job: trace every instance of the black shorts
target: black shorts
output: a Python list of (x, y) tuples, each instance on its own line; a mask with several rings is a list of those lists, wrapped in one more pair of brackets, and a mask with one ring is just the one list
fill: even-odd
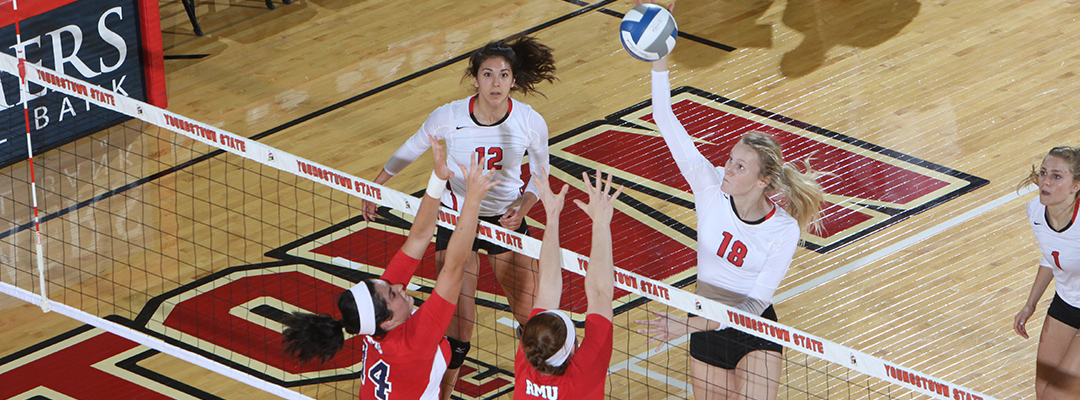
[[(760, 350), (773, 351), (782, 354), (783, 346), (779, 344), (730, 328), (717, 331), (708, 331), (696, 332), (691, 334), (689, 353), (695, 359), (710, 365), (730, 370), (735, 369), (740, 360), (752, 351)], [(763, 318), (773, 321), (778, 321), (774, 308), (771, 304), (762, 314)]]
[[(500, 254), (511, 251), (511, 250), (481, 239), (475, 238), (472, 249), (474, 252), (480, 249), (484, 249), (490, 255)], [(436, 235), (436, 251), (445, 250), (448, 246), (449, 241), (453, 231), (438, 225)], [(502, 216), (493, 216), (489, 217), (479, 217), (480, 220), (499, 226), (499, 220)], [(523, 218), (520, 226), (515, 232), (527, 235), (529, 234), (529, 228), (524, 218)]]
[(1047, 312), (1047, 316), (1051, 317), (1076, 329), (1080, 329), (1080, 308), (1074, 307), (1063, 300), (1055, 293), (1054, 298)]

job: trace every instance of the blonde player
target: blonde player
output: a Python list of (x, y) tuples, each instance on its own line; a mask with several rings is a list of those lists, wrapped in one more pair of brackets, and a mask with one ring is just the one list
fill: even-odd
[(612, 316), (613, 276), (612, 241), (610, 223), (613, 212), (613, 203), (622, 191), (622, 186), (612, 194), (611, 174), (605, 183), (597, 169), (594, 185), (589, 183), (589, 176), (583, 175), (589, 197), (588, 205), (575, 199), (575, 204), (589, 215), (593, 223), (590, 259), (584, 286), (588, 303), (584, 337), (580, 346), (576, 345), (576, 330), (568, 315), (558, 309), (563, 289), (559, 236), (559, 215), (562, 210), (566, 186), (557, 195), (550, 190), (546, 176), (534, 176), (539, 185), (547, 218), (540, 258), (540, 272), (539, 287), (532, 316), (523, 327), (520, 347), (515, 359), (515, 380), (514, 399), (604, 399), (606, 377), (612, 353), (613, 333)]
[[(521, 167), (527, 151), (531, 173), (547, 173), (549, 169), (548, 130), (544, 119), (527, 104), (510, 98), (510, 92), (518, 91), (525, 95), (536, 90), (534, 86), (541, 82), (554, 80), (555, 67), (551, 48), (530, 37), (521, 37), (514, 40), (490, 42), (472, 54), (466, 76), (470, 78), (477, 91), (476, 95), (444, 105), (433, 112), (417, 133), (393, 154), (374, 182), (383, 184), (420, 156), (428, 147), (427, 134), (447, 141), (450, 166), (466, 163), (472, 155), (479, 155), (487, 159), (486, 169), (497, 171), (495, 177), (503, 182), (491, 190), (480, 205), (480, 219), (523, 234), (528, 234), (528, 227), (522, 219), (537, 201), (537, 186), (531, 182), (526, 186), (522, 179)], [(477, 239), (472, 250), (485, 249), (496, 276), (505, 293), (516, 320), (523, 325), (532, 307), (536, 276), (535, 259)], [(475, 316), (474, 296), (477, 283), (478, 258), (474, 255), (469, 258), (459, 306), (447, 334), (451, 339), (454, 355), (445, 384), (452, 387), (456, 380), (457, 371), (469, 350)], [(459, 210), (462, 197), (467, 194), (465, 182), (456, 178), (450, 180), (450, 191), (441, 198), (444, 206)], [(451, 231), (439, 226), (436, 243), (436, 262), (441, 264)], [(371, 203), (364, 203), (364, 215), (368, 221), (374, 220), (376, 207)]]
[[(779, 144), (769, 136), (754, 132), (745, 134), (734, 147), (722, 168), (716, 167), (697, 150), (693, 141), (672, 111), (668, 68), (666, 58), (653, 63), (652, 84), (654, 119), (676, 163), (694, 194), (698, 225), (698, 294), (772, 321), (777, 319), (772, 303), (772, 298), (790, 265), (803, 232), (818, 221), (823, 192), (810, 174), (802, 174), (790, 164), (785, 164)], [(661, 319), (637, 322), (648, 326), (638, 331), (652, 336), (651, 340), (667, 341), (691, 333), (690, 345), (692, 385), (696, 399), (752, 398), (757, 399), (773, 399), (777, 397), (782, 365), (780, 345), (695, 316), (684, 318), (658, 313)], [(772, 194), (780, 194), (787, 200), (783, 208), (770, 200)]]
[(339, 320), (325, 314), (294, 313), (282, 322), (286, 327), (282, 334), (287, 354), (301, 361), (330, 359), (344, 346), (343, 332), (365, 335), (359, 399), (439, 399), (440, 385), (450, 359), (450, 344), (443, 334), (450, 322), (458, 300), (471, 243), (475, 235), (478, 208), (482, 198), (499, 181), (491, 181), (492, 172), (484, 173), (482, 157), (467, 169), (459, 168), (469, 191), (464, 200), (458, 228), (451, 238), (444, 265), (438, 276), (432, 295), (413, 313), (413, 298), (404, 291), (429, 244), (434, 231), (439, 207), (438, 199), (446, 186), (446, 180), (454, 175), (446, 165), (442, 147), (432, 138), (431, 142), (436, 161), (434, 171), (407, 239), (379, 279), (366, 279), (340, 295), (337, 304), (343, 318)]
[(1055, 281), (1056, 292), (1043, 324), (1038, 347), (1035, 387), (1036, 399), (1080, 399), (1080, 286), (1080, 228), (1075, 226), (1080, 202), (1080, 148), (1065, 146), (1052, 148), (1045, 157), (1038, 171), (1033, 171), (1020, 185), (1037, 184), (1039, 191), (1039, 197), (1029, 201), (1026, 208), (1029, 221), (1043, 256), (1026, 303), (1015, 318), (1013, 328), (1021, 337), (1028, 338), (1026, 323), (1033, 313), (1036, 305), (1051, 281)]

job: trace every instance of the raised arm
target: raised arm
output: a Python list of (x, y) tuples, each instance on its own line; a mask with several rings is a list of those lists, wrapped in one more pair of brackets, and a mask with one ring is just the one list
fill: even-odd
[(589, 196), (589, 204), (576, 200), (575, 204), (588, 214), (593, 221), (592, 234), (592, 240), (589, 264), (585, 280), (585, 287), (589, 314), (598, 314), (611, 321), (613, 317), (612, 303), (613, 295), (614, 273), (611, 230), (610, 225), (613, 212), (613, 203), (623, 190), (622, 185), (613, 194), (609, 194), (612, 188), (612, 175), (609, 174), (606, 183), (602, 179), (601, 173), (598, 168), (596, 172), (595, 181), (591, 184), (587, 174), (583, 173), (584, 182)]
[(427, 189), (415, 217), (407, 239), (401, 248), (404, 253), (415, 259), (420, 259), (427, 250), (436, 227), (438, 213), (441, 197), (447, 181), (455, 175), (448, 167), (446, 163), (446, 149), (434, 136), (428, 136), (427, 140), (432, 151), (434, 167)]
[(542, 172), (541, 174), (534, 173), (532, 181), (536, 182), (546, 213), (546, 226), (544, 231), (541, 251), (539, 259), (539, 275), (534, 303), (534, 308), (546, 310), (554, 310), (559, 308), (562, 291), (562, 275), (559, 233), (559, 221), (568, 187), (565, 183), (558, 194), (552, 193), (547, 173)]
[[(436, 141), (444, 138), (446, 127), (453, 123), (448, 111), (445, 106), (434, 111), (428, 118), (418, 131), (393, 153), (379, 174), (373, 181), (378, 184), (383, 185), (421, 156), (432, 144), (429, 137), (435, 137)], [(377, 205), (365, 200), (362, 205), (364, 218), (368, 221), (375, 221)], [(445, 165), (445, 156), (441, 164)]]
[(459, 166), (465, 175), (466, 185), (466, 196), (458, 222), (449, 241), (443, 267), (438, 276), (434, 290), (438, 295), (452, 304), (456, 305), (461, 289), (465, 260), (472, 252), (472, 244), (476, 236), (479, 204), (489, 190), (501, 181), (491, 179), (495, 171), (485, 171), (482, 166), (485, 159), (479, 159), (473, 154), (472, 164), (467, 170), (465, 166)]

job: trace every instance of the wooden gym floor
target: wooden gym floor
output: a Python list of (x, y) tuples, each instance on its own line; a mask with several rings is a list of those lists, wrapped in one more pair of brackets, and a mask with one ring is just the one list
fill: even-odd
[[(1031, 193), (1017, 196), (1016, 183), (1054, 145), (1079, 143), (1075, 69), (1080, 63), (1080, 5), (1076, 1), (966, 0), (917, 1), (913, 0), (680, 0), (674, 13), (683, 34), (673, 56), (672, 87), (687, 86), (863, 141), (910, 157), (987, 180), (987, 184), (824, 253), (800, 249), (778, 294), (777, 311), (784, 323), (838, 343), (1001, 399), (1032, 398), (1036, 339), (1023, 340), (1011, 332), (1012, 319), (1028, 294), (1039, 256), (1022, 210)], [(450, 2), (434, 0), (299, 0), (270, 12), (258, 0), (197, 2), (205, 37), (194, 36), (179, 2), (161, 2), (166, 56), (190, 56), (165, 61), (170, 110), (361, 177), (374, 178), (388, 156), (440, 105), (470, 95), (471, 85), (461, 79), (465, 54), (489, 41), (522, 32), (532, 33), (556, 50), (559, 82), (539, 86), (545, 95), (522, 98), (545, 117), (553, 139), (649, 99), (649, 66), (624, 54), (616, 39), (618, 14), (630, 9), (630, 1), (594, 3), (557, 0)], [(75, 321), (2, 296), (0, 302), (0, 358), (81, 326)], [(163, 282), (140, 281), (131, 292), (161, 294), (228, 266), (273, 261), (261, 254), (295, 240), (297, 236), (258, 233), (279, 223), (265, 220), (247, 228), (257, 246), (241, 248), (227, 260), (203, 260), (207, 270), (175, 268)], [(142, 365), (212, 395), (228, 399), (265, 397), (261, 392), (164, 356), (153, 356)], [(615, 398), (682, 398), (688, 393), (643, 376), (631, 365), (614, 373), (609, 388)], [(623, 329), (663, 306), (652, 303), (616, 316), (616, 364), (645, 351), (644, 339)], [(669, 378), (686, 383), (684, 346), (649, 358)], [(387, 185), (409, 193), (419, 190), (430, 166), (426, 155)], [(832, 171), (834, 185), (890, 185), (889, 180), (854, 165), (851, 171)], [(148, 298), (128, 293), (113, 294), (118, 307), (88, 312), (134, 318)], [(830, 392), (818, 384), (788, 383), (810, 393), (786, 392), (785, 398), (864, 398), (866, 393)], [(654, 196), (645, 204), (693, 228), (693, 215)], [(505, 337), (509, 329), (494, 322), (507, 313), (484, 311), (481, 323)], [(166, 208), (176, 202), (145, 189), (140, 201)], [(339, 392), (304, 390), (312, 396), (348, 398), (351, 382), (343, 382)], [(1046, 295), (1028, 329), (1038, 333), (1051, 294)], [(552, 144), (553, 154), (569, 159), (580, 156), (566, 143)], [(27, 269), (33, 259), (4, 256), (3, 261)], [(301, 237), (325, 226), (288, 226)], [(99, 135), (129, 141), (130, 132), (113, 130)], [(897, 203), (863, 202), (895, 210)], [(848, 150), (872, 158), (865, 147)], [(60, 151), (78, 154), (78, 143)], [(645, 224), (661, 232), (665, 227), (653, 221)], [(183, 161), (179, 153), (161, 163)], [(206, 176), (230, 171), (201, 171)]]

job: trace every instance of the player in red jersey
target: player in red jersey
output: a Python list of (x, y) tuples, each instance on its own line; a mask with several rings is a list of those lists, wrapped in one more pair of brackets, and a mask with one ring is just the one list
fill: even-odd
[(588, 304), (584, 338), (580, 346), (576, 346), (576, 330), (569, 316), (558, 309), (562, 293), (561, 253), (559, 243), (559, 218), (567, 189), (565, 185), (558, 194), (553, 193), (545, 175), (533, 175), (538, 183), (547, 219), (539, 262), (540, 272), (537, 295), (531, 317), (522, 329), (521, 345), (515, 359), (515, 383), (514, 398), (518, 400), (537, 399), (555, 400), (562, 399), (604, 399), (606, 376), (612, 353), (613, 331), (612, 319), (613, 275), (612, 242), (610, 224), (613, 212), (613, 203), (622, 191), (622, 186), (611, 195), (612, 179), (610, 174), (605, 184), (598, 169), (593, 184), (589, 184), (589, 176), (583, 175), (589, 197), (588, 205), (575, 199), (576, 204), (593, 220), (591, 252), (585, 282), (585, 288)]
[(1036, 184), (1040, 195), (1028, 203), (1026, 208), (1030, 225), (1042, 254), (1035, 280), (1025, 306), (1015, 317), (1013, 329), (1021, 336), (1027, 338), (1026, 322), (1032, 315), (1038, 302), (1051, 281), (1055, 282), (1056, 292), (1043, 324), (1038, 347), (1035, 387), (1036, 399), (1080, 399), (1080, 304), (1080, 227), (1076, 227), (1080, 201), (1080, 147), (1060, 146), (1052, 149), (1044, 158), (1039, 171), (1034, 170), (1020, 185)]
[(283, 337), (287, 353), (302, 361), (314, 359), (329, 360), (342, 348), (344, 341), (342, 330), (351, 334), (365, 335), (359, 399), (438, 399), (441, 381), (451, 357), (449, 343), (443, 335), (453, 315), (462, 285), (465, 262), (471, 252), (470, 246), (476, 234), (479, 203), (489, 189), (499, 183), (482, 166), (485, 160), (474, 157), (469, 168), (461, 167), (468, 188), (457, 227), (450, 240), (444, 265), (439, 274), (432, 295), (413, 313), (413, 298), (404, 291), (428, 246), (435, 229), (441, 193), (454, 173), (446, 166), (446, 152), (434, 137), (429, 138), (435, 161), (435, 168), (407, 239), (379, 279), (364, 280), (339, 296), (338, 306), (343, 318), (338, 320), (326, 314), (318, 315), (296, 312), (284, 321)]

